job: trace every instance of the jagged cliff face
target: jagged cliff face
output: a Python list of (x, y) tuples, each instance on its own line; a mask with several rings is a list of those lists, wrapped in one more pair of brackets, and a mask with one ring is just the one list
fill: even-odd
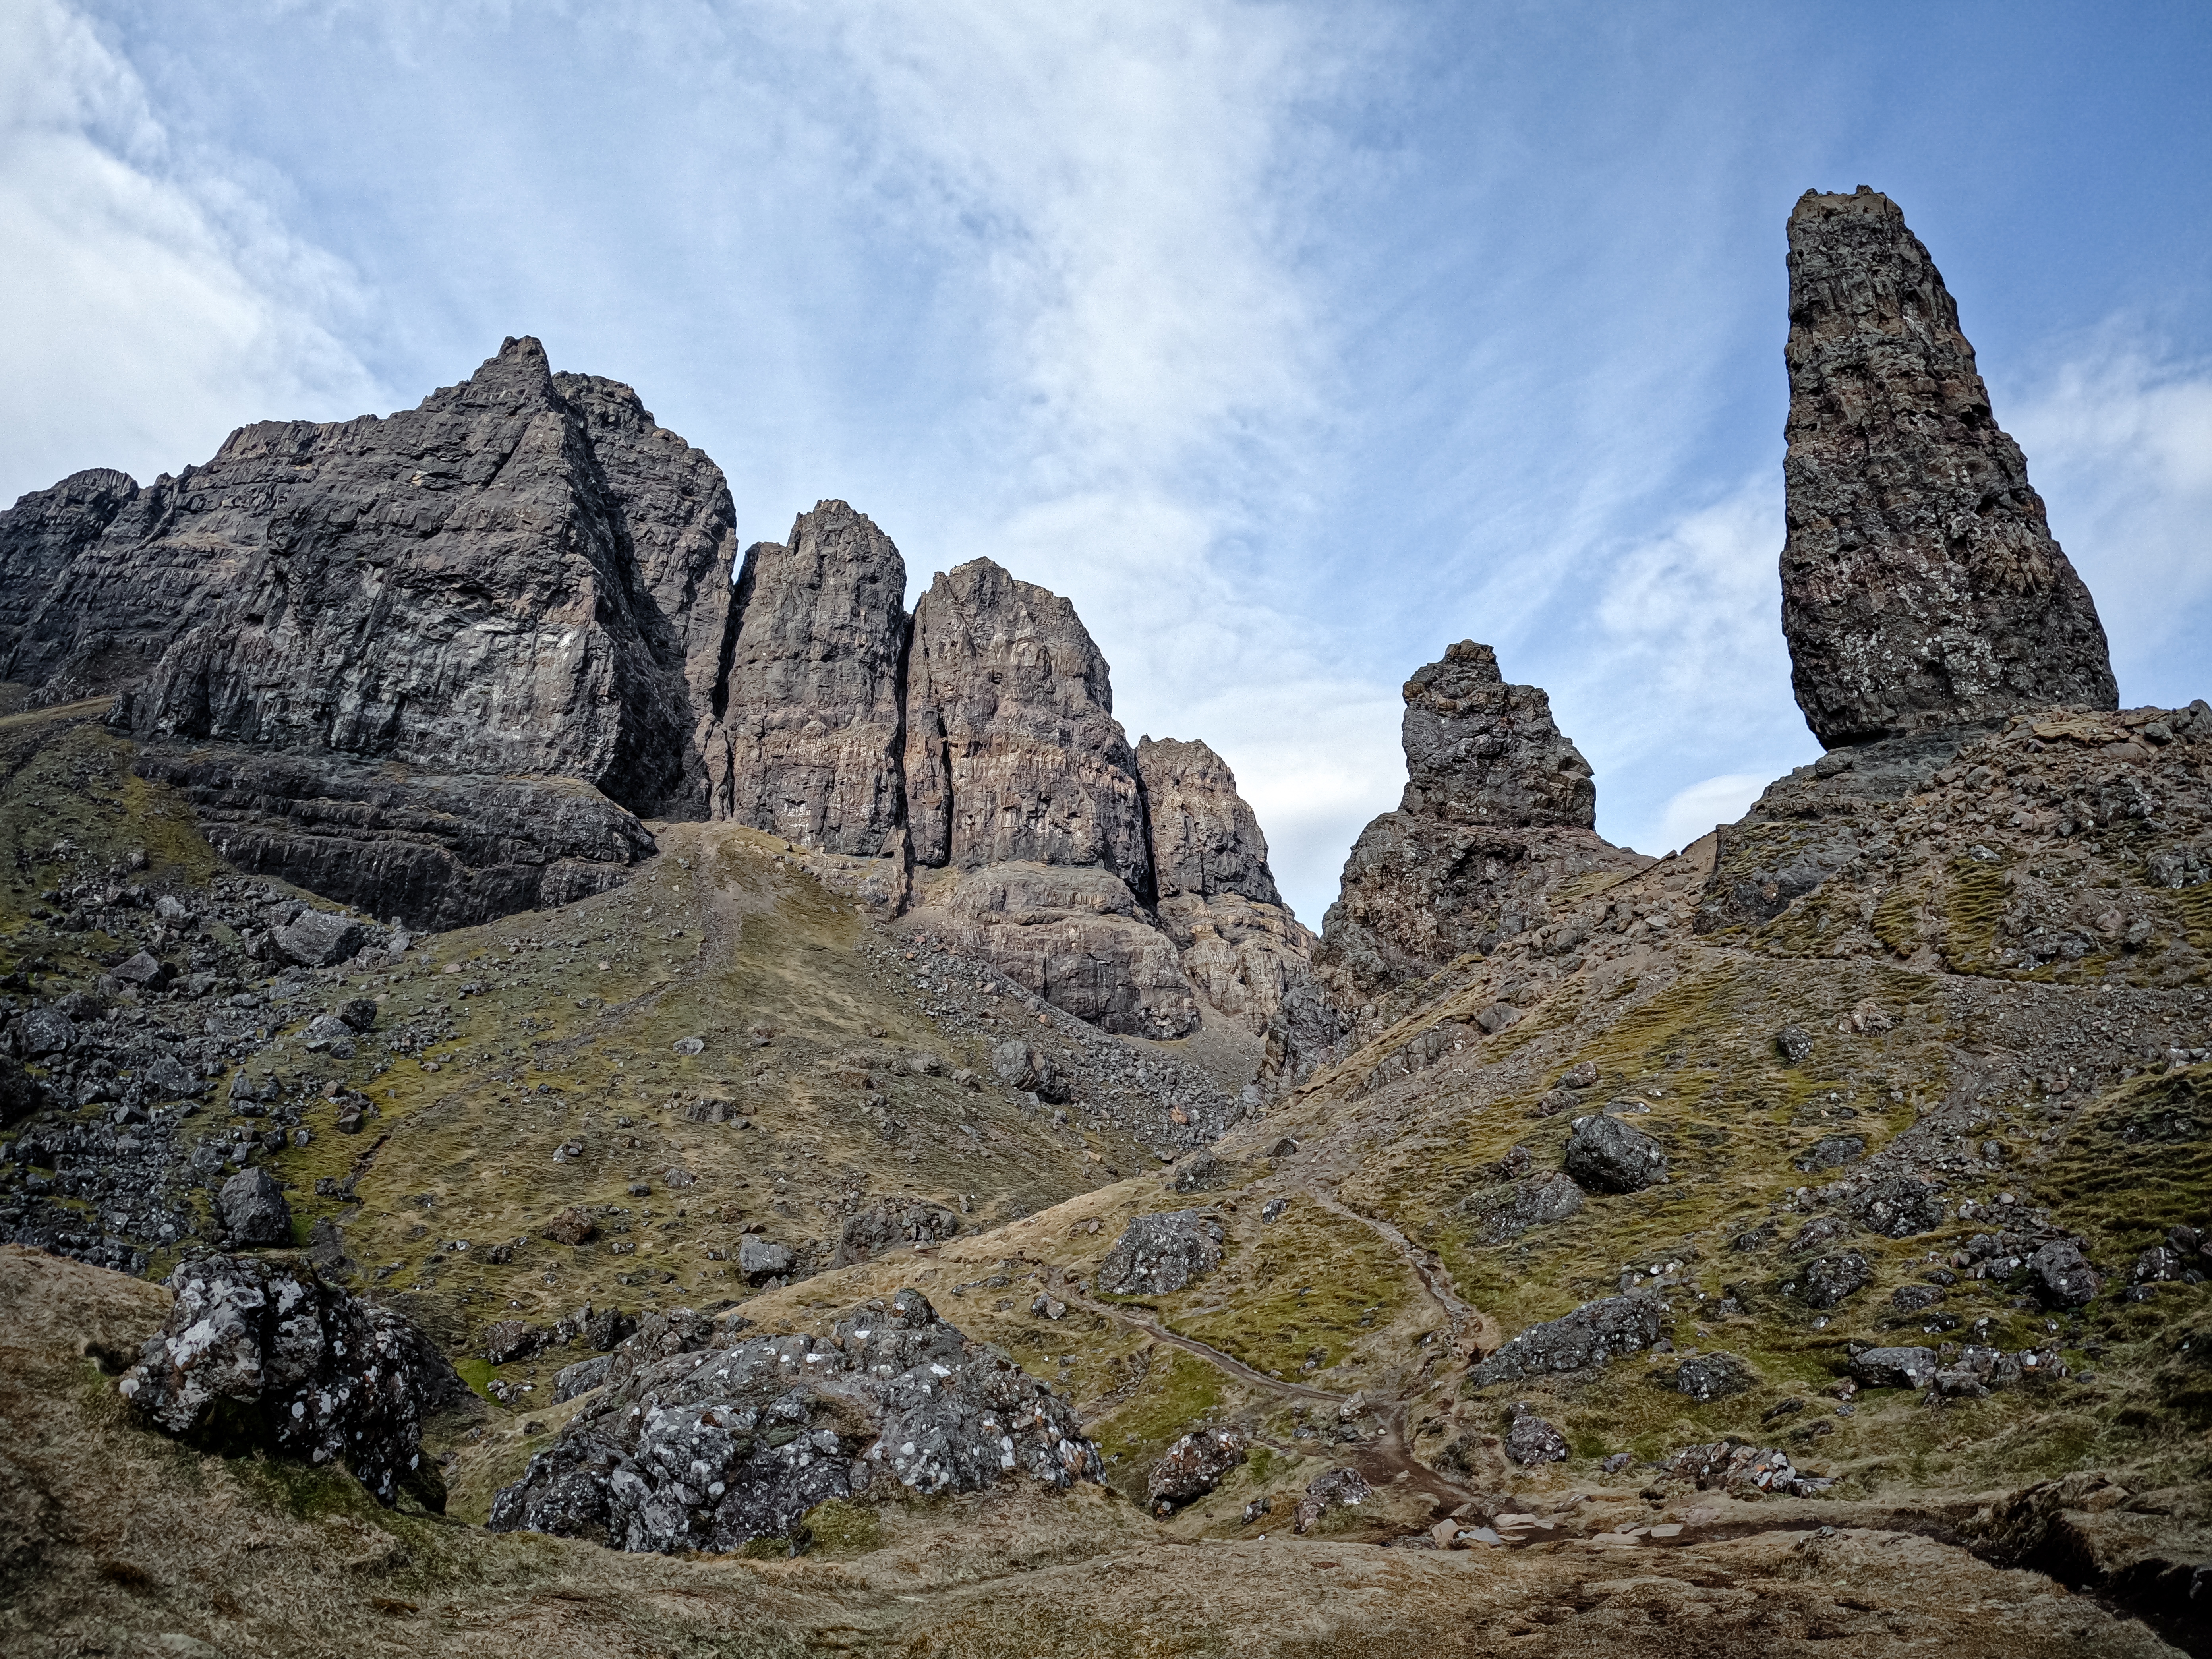
[(906, 816), (902, 772), (905, 567), (896, 546), (871, 520), (841, 501), (826, 501), (799, 517), (786, 544), (759, 544), (749, 550), (737, 585), (735, 637), (716, 707), (721, 717), (704, 738), (713, 815), (779, 834), (802, 846), (866, 857), (884, 854)]
[(1406, 683), (1403, 737), (1409, 779), (1399, 809), (1369, 823), (1346, 859), (1339, 901), (1328, 910), (1316, 962), (1340, 1004), (1364, 1023), (1385, 1019), (1393, 994), (1422, 981), (1458, 957), (1541, 927), (1557, 904), (1650, 860), (1602, 841), (1594, 831), (1595, 792), (1589, 765), (1554, 724), (1543, 690), (1504, 683), (1491, 647), (1461, 641)]
[(1155, 738), (1141, 737), (1134, 755), (1147, 801), (1156, 884), (1162, 902), (1185, 896), (1203, 901), (1232, 894), (1263, 904), (1282, 904), (1267, 862), (1267, 847), (1254, 812), (1238, 793), (1234, 775), (1224, 761), (1203, 742)]
[(2088, 592), (2053, 538), (2019, 447), (1997, 425), (1954, 304), (1929, 256), (1888, 198), (1863, 189), (1855, 195), (1805, 193), (1789, 221), (1790, 329), (1786, 352), (1791, 396), (1786, 433), (1787, 540), (1782, 556), (1783, 617), (1797, 699), (1813, 731), (1829, 748), (2059, 704), (2112, 709), (2118, 698), (2104, 634)]

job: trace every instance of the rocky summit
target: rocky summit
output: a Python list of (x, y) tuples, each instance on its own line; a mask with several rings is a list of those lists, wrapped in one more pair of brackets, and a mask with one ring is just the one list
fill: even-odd
[(2019, 446), (1998, 426), (1954, 301), (1929, 253), (1889, 198), (1863, 187), (1853, 195), (1805, 192), (1789, 219), (1790, 331), (1785, 354), (1790, 389), (1784, 471), (1788, 536), (1782, 556), (1783, 617), (1797, 699), (1814, 732), (1828, 748), (2061, 705), (2112, 710), (2118, 701), (2104, 633), (2090, 594), (2051, 533)]
[(552, 372), (526, 339), (411, 412), (338, 424), (252, 426), (175, 479), (82, 472), (0, 517), (0, 1620), (8, 1653), (1019, 1653), (2143, 1656), (2212, 1651), (2212, 705), (2118, 708), (2093, 611), (1996, 425), (1935, 270), (1886, 198), (1810, 194), (1793, 215), (1788, 633), (1806, 712), (1831, 748), (1706, 837), (1655, 859), (1599, 837), (1593, 772), (1534, 688), (1463, 641), (1406, 683), (1404, 795), (1359, 836), (1318, 940), (1281, 903), (1261, 827), (1216, 750), (1123, 730), (1103, 653), (1066, 600), (982, 558), (935, 575), (910, 611), (899, 550), (864, 514), (830, 499), (738, 556), (721, 475), (614, 382)]

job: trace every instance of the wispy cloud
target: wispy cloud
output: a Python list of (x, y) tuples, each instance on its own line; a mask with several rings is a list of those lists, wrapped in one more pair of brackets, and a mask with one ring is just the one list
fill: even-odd
[(343, 269), (288, 233), (239, 176), (177, 151), (134, 70), (82, 16), (58, 0), (22, 0), (0, 8), (0, 238), (9, 251), (0, 264), (0, 376), (10, 391), (0, 405), (0, 501), (89, 465), (118, 465), (144, 478), (206, 455), (236, 423), (276, 408), (297, 413), (357, 413), (377, 396), (370, 378), (326, 321), (356, 301)]

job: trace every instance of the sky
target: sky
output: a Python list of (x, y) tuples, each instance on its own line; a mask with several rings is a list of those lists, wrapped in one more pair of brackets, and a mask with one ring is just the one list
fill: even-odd
[(1400, 684), (1461, 637), (1492, 644), (1509, 679), (1539, 685), (1596, 770), (1601, 833), (1656, 854), (1736, 817), (1770, 779), (1819, 752), (1792, 700), (1778, 625), (1786, 215), (1804, 188), (1884, 190), (1933, 252), (2059, 538), (2097, 596), (2126, 705), (2212, 696), (2212, 10), (2199, 3), (1389, 3), (1382, 0), (0, 0), (0, 501), (94, 465), (148, 478), (204, 459), (240, 423), (392, 411), (466, 376), (509, 335), (538, 335), (557, 367), (617, 378), (728, 473), (744, 539), (776, 539), (817, 498), (848, 499), (894, 537), (918, 594), (933, 573), (980, 555), (1073, 599), (1112, 665), (1117, 713), (1131, 732), (1208, 740), (1234, 767), (1299, 916), (1318, 927), (1351, 841), (1403, 787)]

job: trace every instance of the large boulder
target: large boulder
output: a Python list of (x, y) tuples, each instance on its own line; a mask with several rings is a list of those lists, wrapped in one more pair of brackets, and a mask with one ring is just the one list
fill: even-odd
[(380, 1503), (390, 1507), (405, 1490), (431, 1508), (443, 1510), (444, 1492), (434, 1466), (420, 1450), (423, 1414), (466, 1400), (467, 1388), (433, 1345), (398, 1314), (368, 1304), (324, 1282), (304, 1263), (215, 1255), (181, 1264), (167, 1281), (177, 1297), (167, 1319), (118, 1386), (131, 1407), (166, 1431), (218, 1451), (258, 1448), (318, 1465), (342, 1462)]
[(1656, 1139), (1606, 1112), (1575, 1120), (1563, 1159), (1565, 1173), (1584, 1189), (1618, 1194), (1638, 1192), (1667, 1179), (1668, 1169), (1667, 1152)]
[(1147, 1474), (1147, 1498), (1155, 1515), (1165, 1516), (1214, 1490), (1231, 1470), (1246, 1460), (1248, 1439), (1234, 1425), (1194, 1431), (1171, 1443)]
[(219, 1190), (215, 1206), (232, 1246), (289, 1246), (292, 1242), (292, 1218), (281, 1186), (264, 1168), (249, 1166), (228, 1176)]
[(2118, 706), (2106, 641), (2088, 591), (2053, 538), (2019, 447), (1997, 425), (1956, 307), (1929, 254), (1887, 197), (1863, 189), (1855, 195), (1806, 192), (1789, 219), (1790, 399), (1784, 465), (1787, 538), (1781, 560), (1784, 632), (1791, 650), (1794, 688), (1809, 726), (1826, 747), (1994, 718), (2040, 705)]
[(1900, 1347), (1884, 1346), (1862, 1350), (1850, 1358), (1850, 1376), (1864, 1388), (1917, 1389), (1928, 1387), (1936, 1378), (1938, 1358), (1934, 1350), (1919, 1346)]
[(1652, 1346), (1662, 1334), (1665, 1311), (1657, 1297), (1646, 1292), (1633, 1292), (1589, 1302), (1562, 1318), (1531, 1327), (1513, 1337), (1469, 1371), (1468, 1386), (1476, 1389), (1540, 1375), (1583, 1370)]
[(740, 1274), (750, 1282), (756, 1284), (788, 1273), (794, 1265), (795, 1256), (788, 1247), (757, 1235), (748, 1235), (740, 1241), (738, 1258)]
[(632, 1551), (732, 1551), (756, 1539), (789, 1535), (809, 1509), (830, 1499), (877, 1499), (907, 1489), (927, 1496), (977, 1491), (1023, 1476), (1057, 1488), (1103, 1478), (1099, 1453), (1083, 1436), (1072, 1407), (994, 1348), (972, 1341), (939, 1317), (919, 1291), (905, 1289), (887, 1302), (865, 1303), (836, 1322), (829, 1336), (763, 1336), (661, 1359), (610, 1382), (569, 1420), (555, 1445), (534, 1455), (522, 1478), (495, 1496), (489, 1524), (492, 1531), (536, 1530)]
[(374, 940), (373, 932), (357, 921), (336, 913), (307, 908), (289, 925), (276, 930), (271, 937), (278, 950), (289, 960), (310, 968), (325, 968), (346, 961)]
[(1097, 1275), (1097, 1288), (1104, 1293), (1124, 1296), (1155, 1296), (1174, 1293), (1219, 1265), (1224, 1230), (1215, 1218), (1197, 1210), (1182, 1210), (1140, 1217), (1133, 1221), (1102, 1260)]
[(2102, 1278), (2088, 1262), (2077, 1242), (2061, 1238), (2041, 1245), (2028, 1259), (2027, 1266), (2037, 1293), (2051, 1306), (2078, 1307), (2092, 1299), (2101, 1286)]

